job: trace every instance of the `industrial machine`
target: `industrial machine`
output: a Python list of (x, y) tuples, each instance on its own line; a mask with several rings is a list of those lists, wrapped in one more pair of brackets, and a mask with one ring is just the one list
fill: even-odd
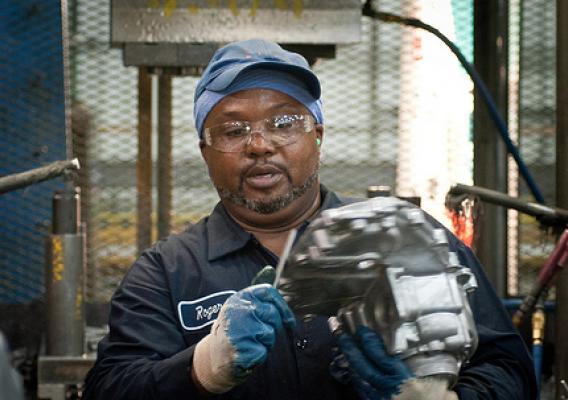
[(146, 66), (154, 70), (166, 68), (171, 72), (182, 74), (197, 74), (207, 63), (214, 51), (224, 43), (258, 37), (274, 41), (301, 53), (312, 62), (318, 57), (334, 58), (336, 45), (359, 42), (361, 32), (361, 0), (263, 1), (236, 2), (228, 1), (194, 1), (184, 0), (173, 2), (138, 0), (112, 0), (111, 5), (111, 45), (123, 49), (123, 58), (125, 66)]

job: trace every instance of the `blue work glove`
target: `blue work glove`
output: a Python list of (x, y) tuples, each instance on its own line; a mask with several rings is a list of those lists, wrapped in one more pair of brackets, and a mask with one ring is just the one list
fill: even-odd
[(363, 326), (358, 326), (355, 338), (347, 333), (341, 333), (338, 338), (339, 347), (346, 360), (336, 359), (336, 363), (343, 363), (343, 367), (348, 366), (351, 372), (352, 383), (364, 399), (389, 399), (400, 392), (400, 386), (414, 375), (398, 357), (390, 356), (386, 351), (382, 338), (372, 330)]
[(377, 333), (367, 327), (359, 326), (354, 337), (346, 333), (341, 333), (338, 338), (339, 347), (341, 351), (335, 358), (331, 366), (332, 375), (344, 381), (350, 381), (362, 399), (377, 400), (390, 399), (407, 400), (452, 400), (457, 399), (456, 393), (447, 390), (447, 384), (444, 380), (428, 379), (416, 379), (408, 367), (398, 357), (389, 355), (386, 350), (383, 340)]
[(245, 380), (254, 368), (266, 360), (268, 352), (273, 346), (276, 340), (277, 331), (281, 329), (283, 325), (287, 327), (293, 327), (295, 323), (294, 315), (278, 291), (267, 283), (250, 286), (230, 296), (222, 307), (216, 320), (212, 326), (211, 332), (198, 343), (194, 351), (193, 366), (195, 376), (201, 386), (209, 392), (217, 394), (224, 393), (237, 384)]

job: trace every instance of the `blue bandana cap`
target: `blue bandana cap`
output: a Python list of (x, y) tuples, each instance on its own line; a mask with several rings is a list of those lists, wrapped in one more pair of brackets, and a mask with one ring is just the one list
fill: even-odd
[(202, 138), (204, 122), (211, 109), (226, 96), (243, 90), (260, 88), (277, 90), (295, 99), (309, 109), (318, 123), (323, 123), (322, 103), (320, 99), (321, 89), (318, 78), (311, 70), (305, 58), (298, 54), (284, 50), (276, 43), (258, 39), (254, 39), (245, 41), (232, 43), (219, 49), (213, 56), (196, 87), (194, 98), (194, 117), (196, 128), (200, 138)]

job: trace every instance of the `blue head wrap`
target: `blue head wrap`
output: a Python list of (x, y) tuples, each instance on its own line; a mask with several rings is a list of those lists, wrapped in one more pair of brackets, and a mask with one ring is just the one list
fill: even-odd
[(321, 99), (315, 99), (306, 86), (298, 77), (285, 72), (260, 69), (252, 69), (244, 72), (236, 78), (232, 85), (226, 89), (220, 92), (205, 90), (195, 102), (194, 107), (194, 117), (196, 128), (200, 138), (202, 138), (204, 121), (211, 110), (225, 97), (233, 93), (249, 89), (272, 89), (283, 93), (293, 98), (306, 107), (312, 114), (318, 124), (323, 123), (323, 116)]
[(295, 99), (309, 109), (318, 123), (323, 123), (322, 103), (320, 99), (321, 91), (319, 80), (311, 70), (305, 58), (299, 54), (285, 50), (276, 43), (259, 39), (253, 39), (229, 44), (216, 51), (204, 72), (196, 88), (194, 98), (194, 120), (200, 139), (202, 135), (204, 121), (211, 110), (226, 96), (242, 90), (260, 88), (277, 90)]

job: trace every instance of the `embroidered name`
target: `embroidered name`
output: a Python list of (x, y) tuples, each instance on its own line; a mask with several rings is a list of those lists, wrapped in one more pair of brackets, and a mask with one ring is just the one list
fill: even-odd
[(180, 301), (178, 304), (178, 313), (182, 327), (187, 330), (197, 330), (213, 323), (217, 317), (222, 306), (229, 296), (237, 292), (233, 290), (224, 291), (215, 293), (190, 301)]
[(196, 307), (196, 318), (198, 321), (204, 318), (208, 320), (210, 320), (213, 315), (219, 312), (223, 304), (219, 303), (215, 304), (215, 305), (205, 308), (204, 307), (200, 305)]

